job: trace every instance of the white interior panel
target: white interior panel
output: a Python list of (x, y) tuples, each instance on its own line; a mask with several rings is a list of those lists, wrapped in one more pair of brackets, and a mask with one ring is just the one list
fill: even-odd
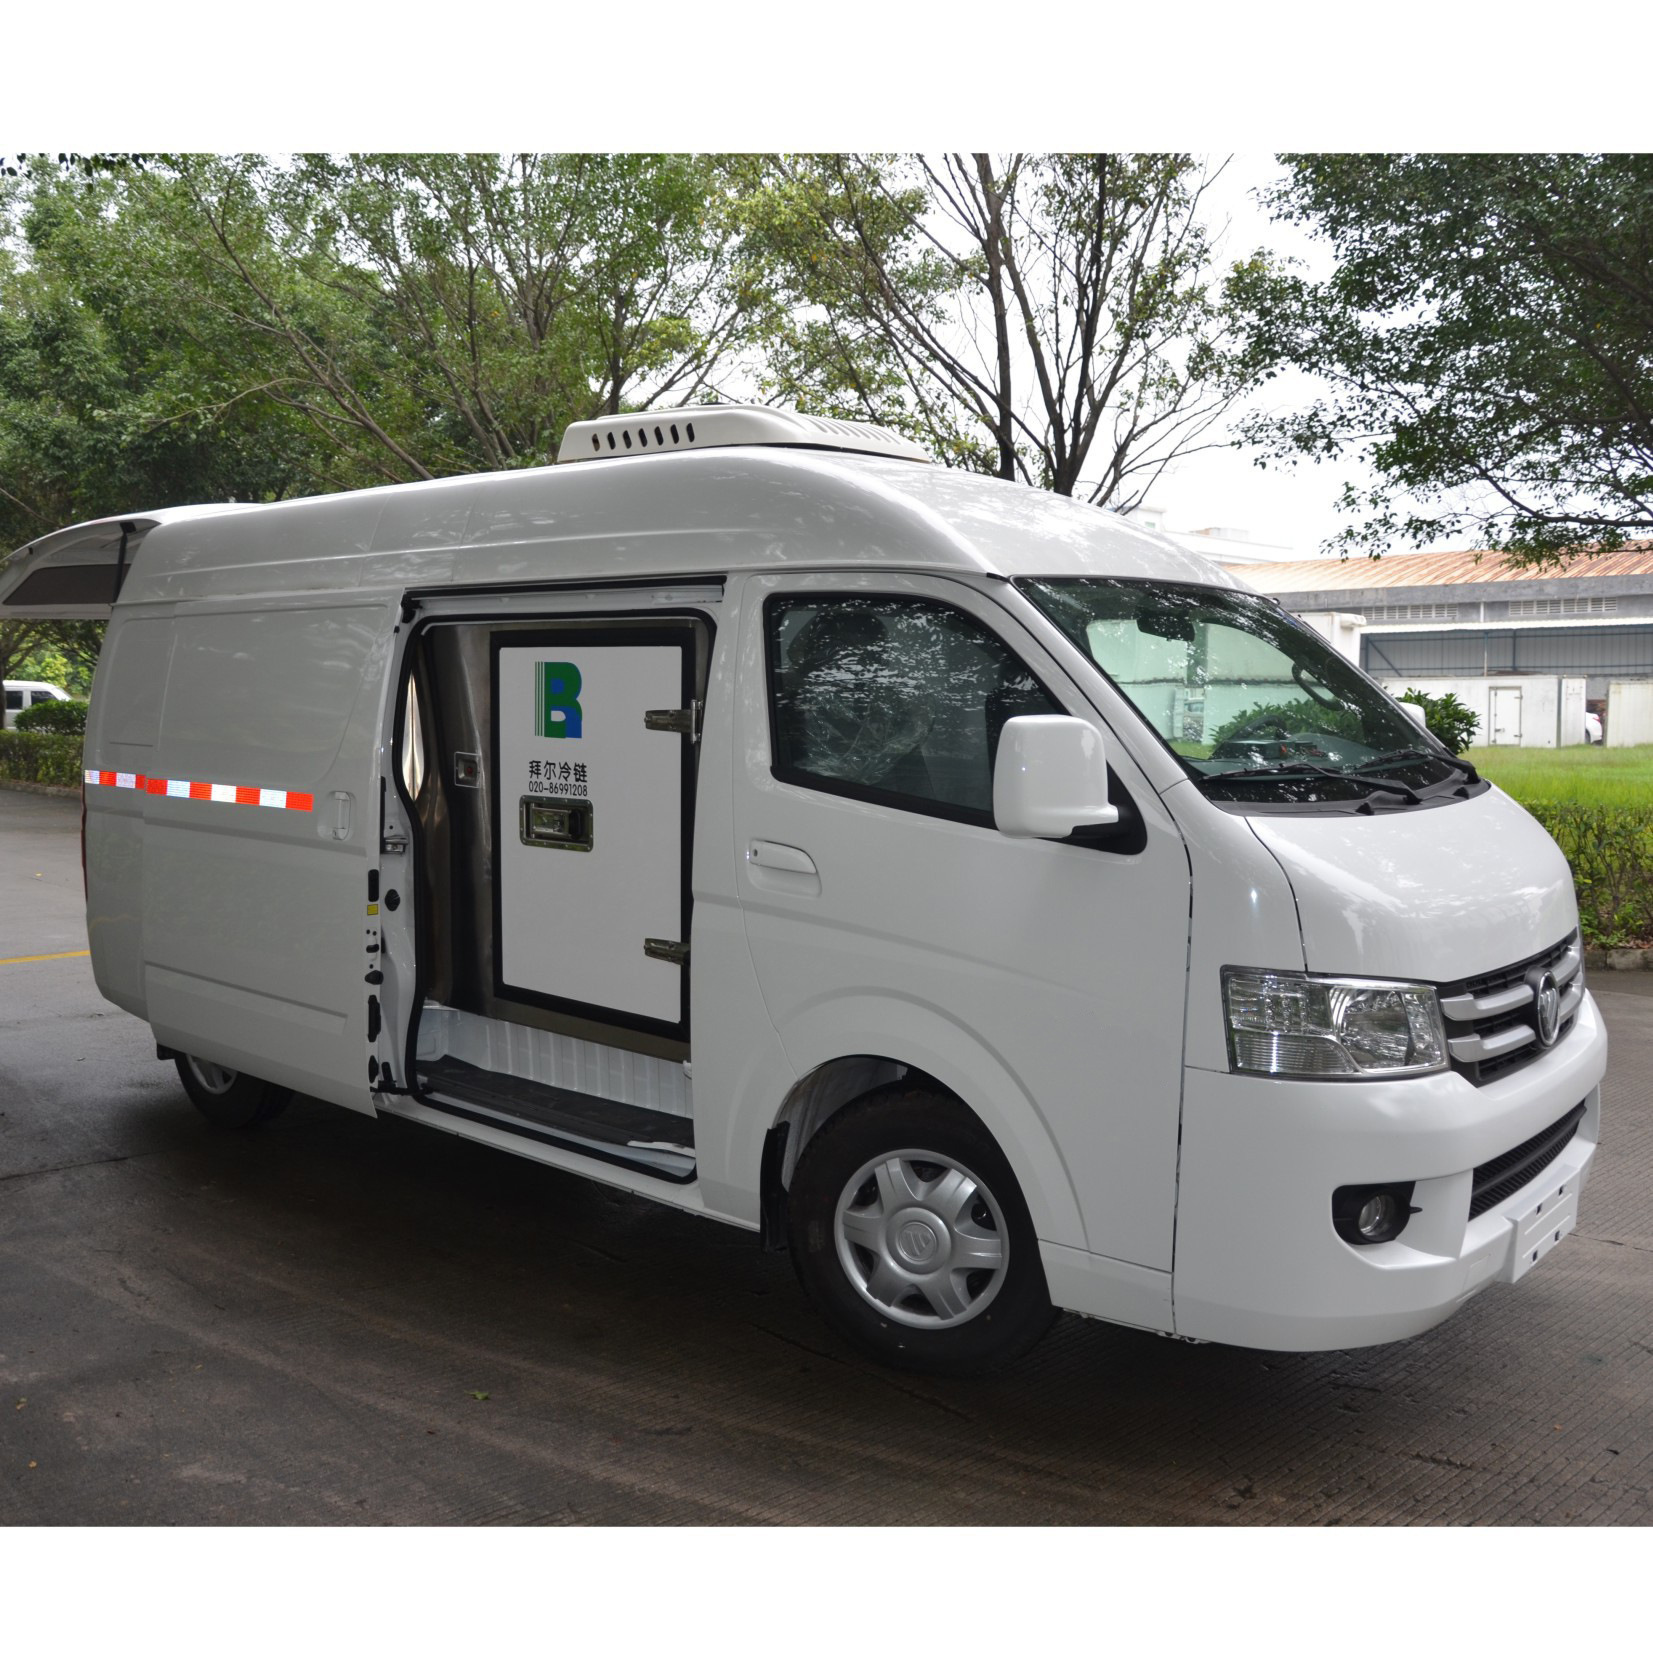
[(418, 1057), (425, 1062), (449, 1055), (479, 1068), (680, 1117), (693, 1117), (691, 1080), (682, 1063), (428, 1003), (420, 1019)]
[[(604, 645), (571, 640), (499, 650), (499, 685), (500, 965), (503, 986), (675, 1024), (681, 1019), (682, 966), (645, 956), (644, 939), (682, 941), (682, 734), (646, 729), (645, 712), (681, 707), (683, 656), (680, 646)], [(531, 846), (521, 840), (518, 810), (523, 797), (588, 802), (592, 812), (589, 850)], [(546, 663), (572, 666), (578, 675), (576, 718), (542, 714), (537, 667)], [(546, 726), (566, 729), (559, 737), (540, 732)]]

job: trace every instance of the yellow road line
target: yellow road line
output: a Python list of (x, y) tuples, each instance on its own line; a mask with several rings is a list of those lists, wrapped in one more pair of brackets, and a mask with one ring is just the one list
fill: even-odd
[(37, 955), (29, 955), (0, 959), (0, 965), (4, 965), (86, 957), (90, 956), (90, 949), (73, 952), (52, 953)]

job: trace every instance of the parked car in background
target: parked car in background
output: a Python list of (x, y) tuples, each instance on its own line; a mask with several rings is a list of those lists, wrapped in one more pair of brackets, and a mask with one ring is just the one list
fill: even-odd
[(5, 680), (4, 685), (4, 727), (8, 729), (13, 727), (18, 713), (30, 706), (51, 700), (65, 701), (71, 698), (66, 691), (50, 683), (28, 680)]
[(1604, 734), (1602, 721), (1599, 715), (1592, 711), (1586, 711), (1584, 715), (1584, 724), (1585, 740), (1587, 744), (1602, 744)]

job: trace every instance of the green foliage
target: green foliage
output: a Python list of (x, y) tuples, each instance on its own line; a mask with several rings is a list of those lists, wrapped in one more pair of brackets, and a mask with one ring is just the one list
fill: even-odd
[[(1333, 388), (1306, 413), (1253, 417), (1244, 432), (1286, 456), (1316, 460), (1350, 448), (1367, 456), (1380, 478), (1370, 491), (1346, 490), (1343, 506), (1364, 518), (1340, 537), (1344, 549), (1379, 554), (1395, 542), (1470, 538), (1536, 565), (1594, 548), (1612, 550), (1653, 528), (1653, 285), (1653, 155), (1361, 155), (1289, 155), (1290, 176), (1269, 201), (1277, 218), (1308, 226), (1330, 245), (1338, 266), (1324, 283), (1262, 264), (1237, 268), (1229, 295), (1252, 315), (1251, 367), (1262, 374), (1288, 366), (1319, 376)], [(1405, 510), (1400, 495), (1424, 502)]]
[(20, 669), (23, 662), (29, 659), (41, 645), (43, 628), (39, 622), (0, 618), (0, 679), (14, 679), (37, 676)]
[(1431, 696), (1421, 690), (1410, 689), (1398, 697), (1401, 701), (1417, 705), (1424, 709), (1426, 728), (1454, 754), (1460, 754), (1469, 746), (1479, 725), (1479, 716), (1449, 691), (1439, 696)]
[(1128, 510), (1175, 455), (1196, 444), (1242, 387), (1236, 360), (1227, 348), (1228, 299), (1210, 280), (1211, 246), (1199, 212), (1206, 180), (1191, 156), (1175, 154), (950, 154), (939, 157), (852, 155), (785, 156), (757, 163), (738, 204), (751, 257), (781, 303), (779, 317), (764, 340), (764, 388), (802, 407), (904, 428), (945, 462)]
[(46, 621), (42, 622), (11, 622), (28, 627), (23, 650), (14, 654), (6, 670), (6, 677), (51, 683), (82, 699), (89, 694), (105, 628), (104, 622), (76, 621)]
[(1187, 155), (826, 156), (367, 154), (34, 157), (0, 183), (0, 546), (94, 515), (200, 501), (248, 501), (545, 462), (573, 418), (763, 393), (812, 411), (875, 419), (912, 433), (945, 461), (1128, 509), (1174, 454), (1192, 443), (1237, 390), (1198, 208), (1205, 179)]
[(87, 703), (79, 700), (58, 701), (48, 700), (29, 706), (18, 712), (13, 721), (14, 728), (41, 733), (84, 735), (88, 709)]
[(1525, 805), (1555, 839), (1573, 870), (1583, 934), (1588, 945), (1615, 947), (1653, 944), (1653, 807), (1628, 808), (1527, 799)]
[(175, 245), (156, 207), (163, 180), (147, 176), (85, 178), (38, 170), (4, 204), (5, 257), (0, 258), (0, 474), (5, 477), (0, 513), (9, 546), (69, 522), (115, 511), (198, 500), (281, 497), (312, 440), (297, 420), (262, 398), (237, 395), (226, 385), (256, 353), (256, 340), (185, 303)]
[(1653, 747), (1603, 748), (1580, 747), (1553, 749), (1502, 747), (1478, 749), (1472, 754), (1479, 770), (1527, 808), (1557, 840), (1573, 871), (1584, 936), (1591, 946), (1633, 946), (1653, 944), (1653, 793)]
[(571, 418), (713, 397), (773, 320), (766, 288), (753, 275), (730, 204), (737, 163), (720, 157), (659, 155), (309, 155), (278, 164), (259, 156), (179, 156), (131, 166), (82, 168), (38, 159), (0, 184), (0, 548), (70, 522), (129, 509), (216, 500), (261, 500), (453, 473), (544, 463)]
[(82, 780), (82, 739), (79, 735), (44, 733), (13, 729), (0, 731), (0, 779), (78, 788)]
[(570, 419), (703, 398), (716, 390), (717, 375), (753, 334), (755, 310), (724, 201), (727, 164), (718, 157), (671, 155), (305, 155), (280, 166), (258, 156), (183, 158), (170, 185), (145, 184), (154, 199), (167, 195), (183, 301), (202, 312), (227, 315), (269, 354), (257, 391), (298, 412), (352, 463), (396, 480), (545, 463)]
[(1633, 808), (1647, 807), (1653, 796), (1653, 747), (1607, 747), (1579, 745), (1565, 748), (1477, 747), (1470, 754), (1479, 772), (1525, 805), (1538, 801)]
[(1358, 713), (1346, 706), (1321, 707), (1301, 696), (1288, 701), (1255, 704), (1232, 717), (1207, 738), (1213, 751), (1243, 728), (1260, 723), (1268, 728), (1276, 721), (1288, 733), (1318, 731), (1359, 741), (1363, 739), (1364, 731)]

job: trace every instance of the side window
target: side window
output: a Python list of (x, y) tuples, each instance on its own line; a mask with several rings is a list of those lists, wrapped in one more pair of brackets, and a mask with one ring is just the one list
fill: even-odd
[(55, 701), (57, 697), (47, 691), (32, 691), (30, 698), (30, 706), (41, 704), (48, 701)]
[(962, 612), (932, 601), (889, 596), (847, 597), (770, 598), (765, 609), (774, 770), (779, 780), (857, 795), (875, 795), (922, 811), (991, 824), (993, 761), (1002, 724), (1011, 716), (1062, 711), (1029, 670), (998, 638)]
[(5, 710), (14, 711), (22, 709), (24, 700), (23, 691), (9, 689), (4, 691)]

